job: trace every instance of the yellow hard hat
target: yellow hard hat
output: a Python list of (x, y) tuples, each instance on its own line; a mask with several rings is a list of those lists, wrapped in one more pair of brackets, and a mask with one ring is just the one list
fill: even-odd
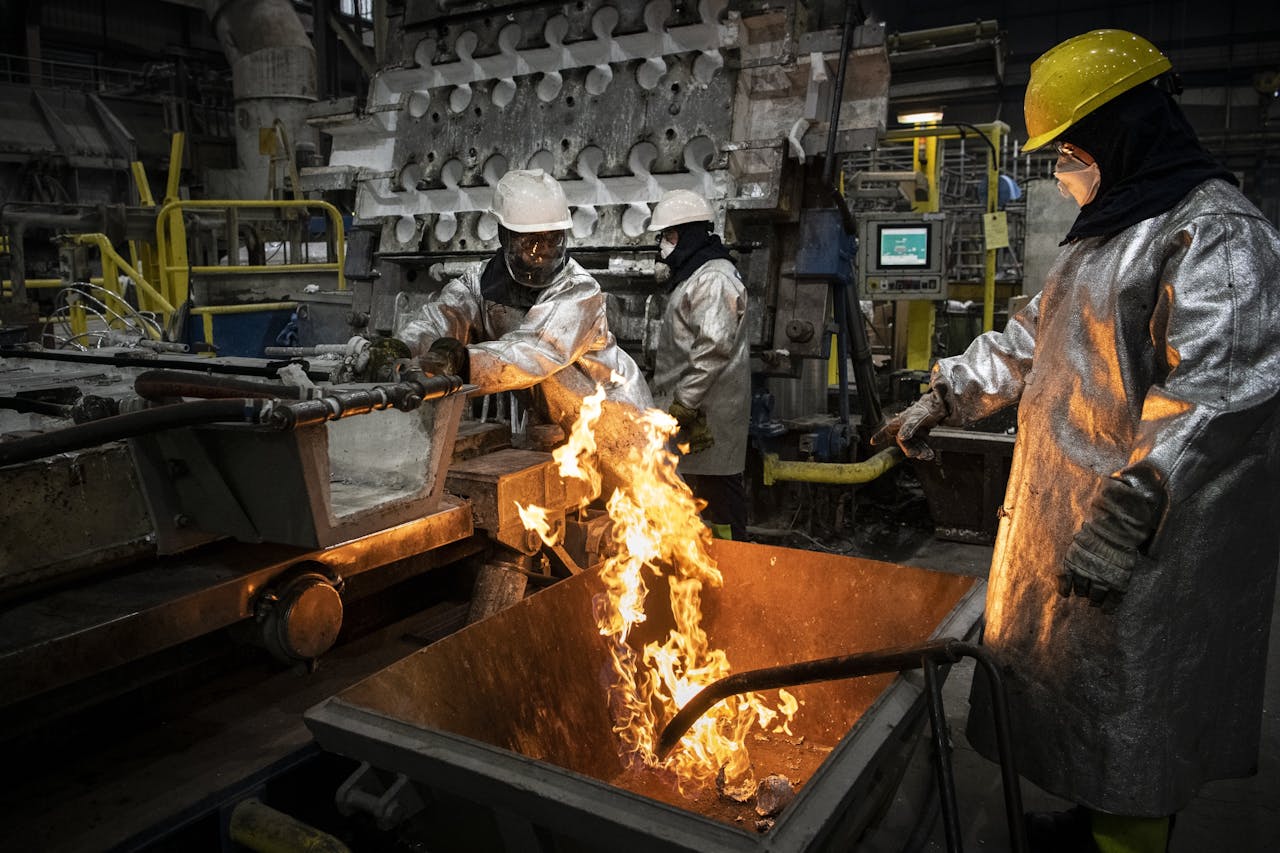
[(1030, 151), (1044, 146), (1092, 111), (1124, 92), (1150, 80), (1171, 69), (1171, 63), (1157, 48), (1144, 38), (1124, 30), (1100, 29), (1070, 38), (1047, 51), (1032, 64), (1024, 101), (1024, 116), (1029, 138), (1022, 150)]

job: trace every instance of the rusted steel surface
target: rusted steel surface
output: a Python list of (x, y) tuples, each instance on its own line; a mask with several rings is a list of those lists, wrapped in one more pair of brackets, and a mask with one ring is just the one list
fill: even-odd
[[(634, 773), (625, 773), (608, 707), (609, 657), (592, 615), (593, 598), (604, 590), (595, 572), (563, 581), (484, 621), (453, 634), (357, 684), (308, 712), (308, 722), (322, 746), (507, 809), (572, 837), (587, 814), (609, 824), (609, 838), (654, 849), (752, 849), (764, 837), (726, 811), (663, 795)], [(856, 558), (718, 540), (712, 548), (724, 575), (724, 586), (703, 592), (703, 622), (713, 646), (724, 649), (735, 671), (925, 641), (941, 633), (957, 636), (973, 630), (981, 611), (982, 581)], [(791, 691), (803, 703), (792, 724), (793, 744), (817, 755), (776, 768), (757, 767), (757, 776), (802, 767), (804, 788), (769, 833), (771, 849), (821, 849), (829, 828), (868, 782), (868, 768), (916, 706), (920, 688), (892, 675), (800, 686)], [(671, 628), (664, 584), (651, 581), (646, 620), (629, 640), (638, 648)], [(773, 742), (761, 750), (761, 760), (778, 753)], [(655, 798), (678, 808), (658, 808)]]

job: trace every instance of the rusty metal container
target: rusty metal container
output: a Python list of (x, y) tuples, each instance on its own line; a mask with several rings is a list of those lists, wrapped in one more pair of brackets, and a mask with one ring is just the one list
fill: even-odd
[(465, 402), (465, 392), (432, 400), (407, 413), (391, 409), (286, 431), (248, 424), (218, 424), (149, 434), (128, 440), (161, 554), (172, 554), (226, 535), (245, 542), (268, 542), (322, 549), (429, 515), (439, 507), (454, 438)]
[[(864, 830), (885, 796), (886, 768), (901, 760), (905, 736), (923, 716), (924, 698), (919, 677), (890, 675), (796, 687), (792, 692), (803, 703), (792, 725), (793, 737), (754, 737), (749, 743), (757, 777), (783, 772), (799, 786), (798, 795), (767, 830), (756, 829), (755, 815), (731, 808), (713, 793), (692, 800), (624, 773), (607, 705), (608, 655), (592, 616), (592, 600), (604, 587), (594, 572), (566, 580), (396, 663), (307, 711), (305, 720), (322, 747), (406, 778), (421, 789), (461, 798), (492, 811), (502, 829), (496, 849), (521, 849), (525, 840), (553, 838), (555, 849), (795, 851), (847, 849)], [(984, 581), (861, 559), (742, 543), (715, 542), (713, 552), (724, 575), (724, 587), (703, 591), (703, 622), (713, 646), (724, 649), (735, 671), (973, 633), (982, 612)], [(671, 625), (664, 586), (654, 583), (634, 645), (661, 637)], [(487, 849), (473, 839), (456, 849)]]

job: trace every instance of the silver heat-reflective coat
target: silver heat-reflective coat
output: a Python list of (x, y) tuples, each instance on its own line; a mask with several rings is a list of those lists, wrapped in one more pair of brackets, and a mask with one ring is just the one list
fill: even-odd
[[(983, 641), (997, 654), (1007, 679), (1019, 772), (1049, 791), (1096, 810), (1131, 816), (1166, 816), (1184, 807), (1206, 780), (1247, 775), (1256, 770), (1267, 646), (1280, 546), (1280, 507), (1277, 399), (1280, 386), (1280, 242), (1274, 229), (1233, 186), (1215, 179), (1196, 188), (1174, 208), (1109, 238), (1084, 238), (1065, 247), (1049, 273), (1043, 291), (999, 333), (981, 335), (963, 355), (939, 361), (934, 377), (953, 409), (948, 424), (963, 425), (1018, 401), (1018, 437), (991, 570)], [(1111, 613), (1055, 591), (1064, 556), (1105, 477), (1126, 479), (1164, 512), (1118, 608)], [(975, 676), (969, 734), (983, 754), (995, 758), (986, 680)]]
[(596, 280), (571, 258), (549, 286), (538, 291), (535, 303), (527, 310), (483, 298), (478, 269), (449, 282), (398, 334), (416, 356), (438, 337), (453, 337), (468, 345), (470, 380), (482, 395), (530, 388), (543, 414), (569, 434), (585, 399), (603, 386), (607, 394), (594, 432), (604, 479), (606, 499), (623, 480), (614, 473), (614, 461), (624, 459), (629, 448), (643, 448), (645, 439), (637, 420), (653, 402), (637, 363), (619, 347), (606, 322), (605, 298)]
[(653, 392), (659, 406), (666, 409), (675, 398), (688, 407), (704, 411), (714, 443), (709, 449), (681, 457), (678, 468), (682, 474), (729, 475), (744, 471), (751, 399), (748, 331), (746, 321), (747, 297), (745, 288), (733, 263), (720, 257), (707, 262), (672, 290), (667, 301), (656, 350)]

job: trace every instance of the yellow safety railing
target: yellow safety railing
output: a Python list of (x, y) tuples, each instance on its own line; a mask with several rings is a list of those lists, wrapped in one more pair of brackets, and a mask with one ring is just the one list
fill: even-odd
[[(156, 208), (156, 241), (129, 240), (126, 260), (103, 233), (78, 234), (70, 237), (76, 244), (94, 246), (101, 255), (102, 275), (89, 280), (104, 289), (106, 304), (112, 311), (123, 315), (128, 306), (119, 279), (122, 273), (134, 281), (139, 310), (159, 315), (167, 327), (177, 309), (188, 301), (192, 276), (270, 275), (306, 272), (335, 274), (338, 290), (345, 290), (345, 231), (340, 210), (326, 201), (305, 199), (251, 200), (187, 200), (179, 197), (185, 134), (174, 133), (162, 204), (158, 207), (142, 162), (130, 163), (141, 206)], [(228, 257), (228, 265), (193, 265), (189, 263), (185, 211), (224, 211), (234, 229), (237, 209), (277, 209), (287, 218), (319, 210), (328, 218), (335, 259), (310, 263), (236, 264), (237, 257)], [(215, 316), (296, 308), (297, 302), (264, 303), (197, 307), (190, 312), (202, 319), (206, 343), (213, 344), (213, 320)], [(84, 309), (73, 297), (68, 304), (67, 318), (74, 333), (84, 334), (88, 320)], [(25, 279), (27, 288), (62, 288), (68, 284), (57, 278)], [(0, 295), (12, 295), (12, 281), (3, 280)], [(8, 250), (8, 238), (0, 235), (0, 254)], [(147, 333), (154, 338), (154, 331), (148, 326)], [(228, 244), (236, 246), (235, 234)]]
[[(345, 259), (345, 236), (341, 213), (331, 204), (322, 200), (289, 199), (281, 200), (167, 200), (157, 215), (157, 245), (160, 249), (160, 290), (174, 304), (185, 302), (188, 296), (191, 275), (253, 275), (298, 272), (332, 272), (336, 274), (338, 290), (346, 290), (343, 268)], [(330, 220), (336, 257), (334, 262), (325, 262), (254, 265), (233, 265), (229, 257), (227, 265), (191, 265), (188, 259), (186, 237), (182, 214), (188, 210), (215, 210), (260, 209), (264, 208), (287, 209), (315, 209), (323, 211)]]
[(110, 240), (105, 234), (98, 233), (76, 234), (73, 239), (77, 244), (94, 246), (99, 249), (103, 271), (102, 279), (104, 287), (115, 292), (119, 289), (118, 278), (121, 270), (133, 280), (138, 290), (139, 303), (143, 310), (153, 310), (163, 314), (166, 318), (175, 310), (173, 304), (160, 292), (128, 261), (115, 250)]

